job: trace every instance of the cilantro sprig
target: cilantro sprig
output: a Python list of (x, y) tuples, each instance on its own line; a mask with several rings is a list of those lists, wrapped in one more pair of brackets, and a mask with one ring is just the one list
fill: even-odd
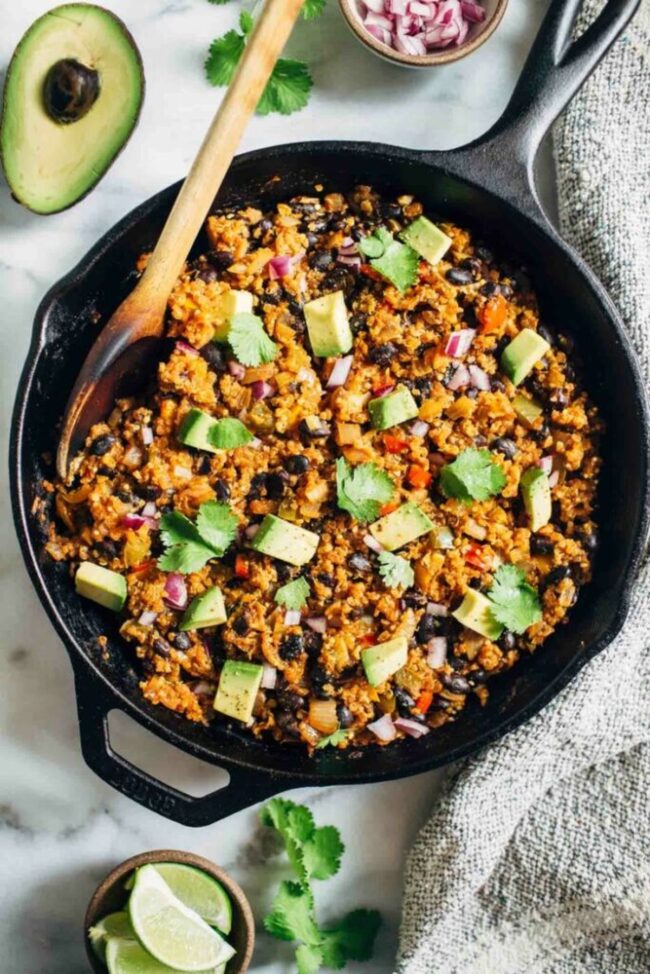
[(489, 450), (470, 448), (460, 453), (456, 460), (442, 467), (440, 474), (440, 485), (445, 496), (469, 503), (473, 500), (482, 501), (500, 493), (506, 484), (506, 478), (502, 469)]
[(310, 588), (309, 584), (305, 578), (299, 577), (287, 583), (279, 588), (275, 595), (275, 602), (289, 610), (301, 610), (309, 598), (310, 592)]
[(358, 243), (358, 248), (369, 260), (371, 267), (388, 280), (401, 291), (405, 291), (416, 282), (418, 273), (419, 255), (413, 248), (395, 239), (392, 233), (384, 228), (378, 228), (373, 234), (361, 239)]
[[(257, 114), (264, 115), (274, 112), (287, 115), (299, 110), (307, 104), (313, 83), (307, 64), (299, 60), (287, 58), (279, 58), (266, 85), (257, 107)], [(212, 42), (205, 64), (205, 71), (208, 81), (215, 86), (224, 86), (229, 84), (244, 51), (248, 37), (253, 29), (253, 19), (249, 13), (245, 11), (240, 15), (239, 25), (241, 33), (232, 29)], [(312, 19), (318, 16), (324, 7), (325, 0), (306, 0), (303, 10), (303, 18)]]
[(410, 588), (414, 583), (415, 577), (413, 568), (408, 560), (400, 556), (387, 551), (382, 551), (379, 555), (379, 572), (388, 587), (393, 588)]
[(230, 321), (227, 339), (236, 358), (242, 364), (255, 367), (271, 362), (277, 357), (278, 347), (267, 334), (262, 321), (259, 317), (247, 312), (241, 312), (233, 315)]
[(541, 620), (542, 612), (537, 590), (527, 582), (524, 571), (513, 565), (501, 565), (496, 572), (488, 596), (491, 603), (491, 612), (495, 619), (509, 630), (521, 635), (532, 625)]
[(298, 881), (285, 880), (281, 883), (273, 902), (271, 910), (264, 920), (264, 926), (270, 934), (284, 941), (298, 941), (296, 960), (298, 974), (315, 974), (322, 967), (339, 970), (350, 960), (362, 961), (370, 959), (381, 920), (377, 911), (359, 909), (351, 912), (335, 923), (323, 928), (318, 925), (315, 915), (314, 895), (311, 886), (311, 879), (324, 880), (336, 874), (339, 870), (344, 847), (337, 829), (332, 826), (316, 827), (310, 809), (284, 799), (272, 799), (261, 811), (262, 824), (275, 828), (283, 840), (288, 857)]
[(378, 517), (381, 506), (391, 500), (395, 491), (395, 485), (391, 478), (375, 464), (370, 462), (351, 467), (344, 458), (339, 458), (336, 463), (337, 505), (361, 522), (371, 522)]
[(322, 749), (328, 746), (336, 746), (348, 739), (350, 731), (340, 728), (332, 733), (322, 738), (316, 745), (316, 749)]
[(200, 505), (195, 523), (176, 510), (162, 516), (160, 523), (160, 536), (166, 550), (158, 560), (158, 566), (161, 570), (186, 574), (198, 571), (211, 559), (222, 556), (235, 538), (237, 531), (238, 519), (227, 504), (211, 501)]

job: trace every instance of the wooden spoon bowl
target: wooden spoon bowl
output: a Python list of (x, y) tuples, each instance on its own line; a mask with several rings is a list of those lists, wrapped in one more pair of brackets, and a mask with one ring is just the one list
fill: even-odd
[(99, 885), (90, 900), (84, 920), (84, 940), (91, 969), (96, 974), (107, 974), (107, 969), (94, 952), (88, 933), (89, 928), (109, 914), (123, 909), (130, 895), (124, 884), (130, 874), (138, 868), (151, 863), (173, 862), (194, 867), (206, 873), (222, 885), (231, 899), (233, 911), (233, 924), (228, 939), (237, 952), (226, 967), (226, 974), (243, 974), (248, 970), (252, 957), (255, 939), (255, 923), (250, 905), (240, 886), (221, 868), (207, 859), (192, 853), (173, 850), (154, 850), (131, 857), (113, 869)]

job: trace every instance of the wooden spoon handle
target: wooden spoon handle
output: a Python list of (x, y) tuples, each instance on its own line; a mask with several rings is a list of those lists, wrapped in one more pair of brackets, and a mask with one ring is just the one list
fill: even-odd
[(179, 274), (226, 174), (247, 124), (255, 110), (265, 86), (288, 39), (304, 0), (266, 0), (263, 9), (249, 38), (235, 74), (170, 213), (143, 275), (129, 301), (131, 315), (134, 301), (145, 310), (165, 303)]

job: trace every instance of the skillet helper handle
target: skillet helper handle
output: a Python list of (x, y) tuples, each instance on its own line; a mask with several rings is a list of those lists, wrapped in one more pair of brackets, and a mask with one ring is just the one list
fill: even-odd
[(119, 709), (112, 694), (108, 693), (98, 679), (79, 668), (75, 673), (75, 680), (82, 755), (87, 764), (102, 780), (133, 801), (181, 825), (192, 827), (207, 826), (286, 789), (286, 785), (282, 780), (228, 765), (230, 780), (227, 786), (200, 797), (190, 796), (148, 774), (114, 751), (110, 743), (108, 721), (110, 710)]
[(639, 7), (641, 0), (608, 0), (598, 16), (577, 40), (572, 41), (571, 33), (583, 0), (552, 0), (532, 47), (512, 96), (503, 114), (492, 128), (467, 148), (486, 148), (492, 143), (503, 143), (504, 151), (530, 171), (539, 146), (549, 128), (586, 80), (627, 25)]

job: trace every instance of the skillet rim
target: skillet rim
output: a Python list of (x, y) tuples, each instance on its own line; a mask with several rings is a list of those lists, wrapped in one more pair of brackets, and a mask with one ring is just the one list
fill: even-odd
[(364, 783), (403, 778), (454, 762), (475, 753), (531, 719), (564, 689), (588, 661), (605, 649), (619, 633), (629, 612), (633, 588), (650, 531), (650, 406), (636, 354), (615, 305), (597, 276), (547, 219), (533, 193), (528, 200), (514, 200), (495, 186), (492, 180), (481, 181), (482, 167), (473, 165), (472, 148), (438, 152), (422, 152), (379, 142), (330, 140), (281, 144), (252, 150), (235, 157), (230, 172), (259, 159), (321, 154), (355, 155), (359, 158), (375, 156), (430, 166), (493, 196), (500, 204), (513, 210), (519, 219), (532, 221), (563, 253), (604, 310), (613, 338), (619, 342), (633, 380), (640, 427), (645, 446), (642, 460), (645, 482), (633, 543), (619, 585), (620, 602), (603, 632), (594, 642), (581, 649), (513, 716), (495, 719), (495, 725), (443, 755), (418, 754), (409, 741), (396, 745), (408, 761), (401, 768), (354, 773), (354, 763), (350, 774), (325, 774), (314, 765), (314, 771), (272, 769), (220, 752), (226, 743), (215, 739), (210, 745), (192, 740), (163, 723), (120, 690), (83, 650), (69, 631), (45, 584), (28, 528), (31, 515), (24, 502), (21, 473), (26, 406), (31, 395), (37, 363), (46, 342), (48, 316), (52, 307), (83, 280), (125, 231), (176, 196), (181, 180), (164, 188), (128, 212), (97, 241), (75, 266), (48, 290), (36, 310), (31, 339), (17, 389), (11, 421), (9, 454), (12, 512), (21, 551), (29, 575), (43, 607), (67, 651), (75, 674), (77, 703), (88, 688), (110, 703), (103, 710), (120, 709), (160, 738), (209, 763), (242, 772), (253, 772), (257, 779), (277, 782), (277, 788)]

